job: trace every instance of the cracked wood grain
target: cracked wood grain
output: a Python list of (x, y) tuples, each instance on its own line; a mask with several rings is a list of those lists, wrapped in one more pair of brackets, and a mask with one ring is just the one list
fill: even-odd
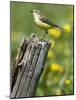
[[(50, 43), (48, 41), (42, 40), (37, 39), (37, 36), (35, 40), (35, 38), (28, 41), (27, 40), (23, 42), (20, 49), (19, 48), (19, 53), (17, 55), (15, 63), (16, 63), (16, 67), (18, 68), (18, 71), (16, 79), (13, 87), (11, 93), (11, 98), (18, 98), (27, 97), (31, 97), (35, 96), (36, 91), (38, 84), (39, 80), (44, 69), (44, 65), (46, 60), (47, 55), (50, 45)], [(13, 80), (12, 82), (14, 82)]]

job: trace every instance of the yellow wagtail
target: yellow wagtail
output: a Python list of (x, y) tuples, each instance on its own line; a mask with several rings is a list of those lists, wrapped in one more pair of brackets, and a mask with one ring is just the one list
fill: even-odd
[(47, 17), (43, 16), (39, 10), (34, 10), (36, 9), (30, 11), (33, 13), (35, 23), (41, 28), (46, 31), (45, 32), (45, 33), (43, 37), (44, 39), (45, 35), (46, 34), (47, 34), (49, 29), (56, 28), (58, 28), (64, 31), (65, 31), (65, 30), (57, 25), (50, 21)]

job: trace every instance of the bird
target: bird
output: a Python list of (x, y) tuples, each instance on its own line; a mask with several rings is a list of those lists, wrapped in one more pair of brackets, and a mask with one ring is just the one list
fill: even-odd
[(43, 15), (41, 13), (39, 10), (34, 9), (29, 11), (33, 14), (34, 20), (34, 21), (36, 24), (37, 25), (45, 31), (45, 33), (43, 37), (44, 40), (45, 35), (48, 34), (48, 30), (54, 28), (58, 28), (64, 31), (66, 31), (66, 30), (57, 25), (50, 20), (50, 19)]

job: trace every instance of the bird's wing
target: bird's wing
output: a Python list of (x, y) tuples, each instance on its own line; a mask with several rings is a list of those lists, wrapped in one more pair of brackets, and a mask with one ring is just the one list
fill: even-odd
[(51, 25), (52, 27), (56, 27), (61, 29), (61, 30), (66, 32), (67, 30), (64, 29), (50, 21), (47, 17), (41, 15), (39, 19), (44, 23)]
[(39, 19), (44, 23), (51, 25), (53, 27), (59, 27), (57, 25), (50, 21), (47, 17), (43, 16), (39, 16), (41, 17)]

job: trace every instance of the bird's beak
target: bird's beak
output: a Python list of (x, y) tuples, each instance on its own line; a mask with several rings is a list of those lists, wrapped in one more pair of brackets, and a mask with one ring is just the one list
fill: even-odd
[(33, 13), (33, 10), (30, 10), (31, 13)]

